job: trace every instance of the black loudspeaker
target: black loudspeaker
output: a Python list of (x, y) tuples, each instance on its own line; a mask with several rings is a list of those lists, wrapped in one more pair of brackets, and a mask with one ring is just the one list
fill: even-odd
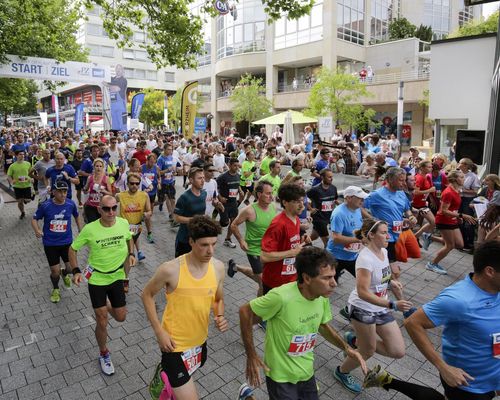
[(485, 137), (485, 130), (457, 130), (456, 143), (455, 159), (458, 163), (458, 161), (463, 158), (470, 158), (475, 164), (479, 165), (483, 164), (484, 147)]

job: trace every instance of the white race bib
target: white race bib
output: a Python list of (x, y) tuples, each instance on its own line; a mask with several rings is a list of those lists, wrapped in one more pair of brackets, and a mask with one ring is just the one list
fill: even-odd
[(234, 189), (229, 189), (229, 198), (237, 198), (238, 196), (238, 189), (236, 188)]
[(323, 201), (321, 205), (321, 211), (326, 212), (332, 211), (334, 207), (334, 201)]
[(362, 246), (362, 243), (358, 242), (354, 243), (351, 243), (347, 245), (344, 246), (344, 250), (348, 252), (357, 253), (361, 250)]
[(317, 335), (317, 333), (312, 333), (305, 335), (294, 335), (291, 340), (287, 354), (291, 356), (301, 356), (306, 354), (314, 350), (315, 343)]
[(296, 273), (296, 270), (294, 265), (295, 261), (295, 257), (291, 257), (293, 258), (285, 258), (283, 261), (281, 275), (292, 275)]
[(187, 371), (190, 376), (201, 366), (202, 356), (202, 346), (197, 346), (182, 353), (181, 357)]
[(50, 222), (50, 226), (49, 228), (51, 232), (62, 233), (63, 233), (67, 231), (67, 227), (68, 221), (64, 220), (51, 220)]
[(402, 231), (403, 225), (403, 221), (393, 221), (392, 227), (392, 231), (397, 234), (400, 234)]
[(140, 232), (141, 226), (140, 224), (130, 224), (129, 226), (129, 230), (131, 231), (133, 235), (137, 235)]
[(493, 357), (500, 359), (500, 333), (495, 333), (492, 335), (493, 345)]

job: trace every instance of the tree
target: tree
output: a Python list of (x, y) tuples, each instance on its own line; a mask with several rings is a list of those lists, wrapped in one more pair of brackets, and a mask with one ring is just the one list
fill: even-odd
[(391, 21), (388, 28), (390, 40), (396, 40), (414, 37), (415, 36), (416, 26), (406, 19), (407, 18), (401, 17), (403, 18), (398, 18)]
[(140, 121), (144, 122), (147, 128), (153, 127), (157, 127), (163, 125), (164, 121), (164, 102), (165, 92), (151, 88), (147, 88), (142, 91), (145, 95), (143, 104), (140, 115)]
[(451, 38), (470, 36), (497, 32), (498, 28), (499, 18), (499, 11), (496, 11), (489, 16), (485, 21), (484, 18), (472, 20), (462, 26), (457, 30), (451, 33), (448, 37)]
[(230, 100), (233, 105), (233, 120), (236, 122), (247, 121), (249, 133), (250, 133), (250, 124), (254, 121), (271, 115), (272, 101), (266, 98), (265, 93), (266, 88), (262, 78), (253, 77), (253, 76), (247, 73), (246, 75), (242, 76), (233, 91), (230, 97)]
[(335, 72), (323, 66), (319, 74), (317, 82), (313, 85), (308, 101), (308, 107), (305, 111), (306, 115), (315, 116), (313, 117), (333, 115), (337, 125), (349, 128), (359, 128), (374, 125), (372, 119), (375, 114), (373, 110), (367, 109), (358, 102), (363, 97), (371, 97), (372, 95), (367, 89), (365, 84), (361, 83), (357, 76), (344, 73), (344, 70), (339, 67)]
[[(119, 47), (129, 46), (136, 43), (132, 42), (133, 33), (132, 28), (133, 26), (145, 32), (150, 40), (139, 45), (148, 52), (151, 61), (159, 68), (170, 65), (174, 65), (181, 69), (196, 67), (196, 57), (203, 52), (202, 18), (191, 11), (195, 4), (194, 0), (81, 0), (88, 9), (96, 5), (102, 8), (103, 25), (110, 37), (116, 39)], [(310, 13), (315, 0), (263, 0), (264, 9), (271, 21), (279, 18), (286, 13), (289, 19), (295, 19)], [(219, 15), (215, 9), (213, 0), (204, 0), (202, 10), (208, 17)]]
[(7, 116), (12, 113), (22, 115), (36, 113), (37, 98), (36, 95), (39, 89), (36, 83), (32, 80), (28, 80), (5, 78), (0, 80), (0, 112), (4, 117), (4, 123), (6, 126), (7, 120)]
[(433, 37), (433, 34), (432, 27), (421, 24), (414, 32), (414, 36), (425, 42), (431, 42)]

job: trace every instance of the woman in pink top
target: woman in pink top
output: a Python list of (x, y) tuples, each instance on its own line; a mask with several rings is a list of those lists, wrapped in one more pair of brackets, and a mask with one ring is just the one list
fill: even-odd
[(84, 205), (84, 214), (86, 223), (90, 223), (100, 218), (98, 210), (100, 200), (103, 195), (113, 195), (111, 185), (105, 171), (105, 164), (104, 160), (100, 158), (96, 158), (93, 163), (93, 173), (89, 176), (83, 192), (89, 195)]

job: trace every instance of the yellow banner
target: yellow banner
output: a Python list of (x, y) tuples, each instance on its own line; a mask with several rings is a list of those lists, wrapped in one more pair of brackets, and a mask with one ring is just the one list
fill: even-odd
[(181, 111), (181, 125), (182, 133), (185, 138), (190, 138), (194, 135), (195, 129), (195, 118), (197, 110), (196, 108), (197, 104), (197, 93), (198, 83), (199, 82), (195, 81), (188, 84), (184, 89), (182, 94)]

